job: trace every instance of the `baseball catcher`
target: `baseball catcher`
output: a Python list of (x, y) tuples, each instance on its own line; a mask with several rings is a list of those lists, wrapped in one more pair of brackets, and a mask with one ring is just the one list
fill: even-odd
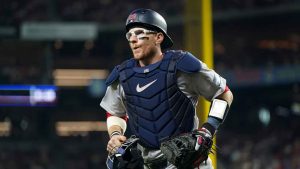
[[(122, 159), (126, 162), (130, 161), (125, 168), (134, 162), (136, 158), (131, 158), (127, 159), (127, 153), (135, 157), (132, 153), (134, 149), (127, 149), (124, 155), (122, 155), (124, 143), (127, 138), (124, 135), (127, 128), (132, 132), (127, 135), (134, 135), (138, 137), (137, 148), (141, 153), (142, 160), (136, 160), (143, 162), (141, 169), (175, 169), (201, 167), (213, 169), (212, 161), (207, 157), (211, 150), (212, 144), (212, 139), (219, 126), (223, 123), (233, 99), (233, 95), (228, 86), (225, 79), (188, 51), (178, 50), (166, 50), (173, 46), (173, 42), (167, 31), (167, 24), (164, 18), (158, 13), (150, 9), (136, 9), (130, 13), (127, 18), (125, 28), (126, 32), (125, 35), (132, 53), (132, 57), (115, 66), (106, 80), (107, 90), (100, 104), (103, 109), (107, 112), (107, 127), (110, 138), (106, 148), (109, 153), (114, 155), (110, 157), (111, 161), (116, 161), (119, 169), (122, 165)], [(197, 102), (200, 96), (212, 103), (207, 120), (199, 129), (199, 120), (196, 113)], [(116, 153), (116, 148), (122, 146)], [(132, 169), (136, 166), (131, 166)]]

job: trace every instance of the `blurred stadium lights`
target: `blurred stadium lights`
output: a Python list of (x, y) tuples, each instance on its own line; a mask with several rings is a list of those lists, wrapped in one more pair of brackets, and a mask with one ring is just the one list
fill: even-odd
[(300, 103), (296, 102), (293, 102), (291, 106), (291, 109), (294, 114), (300, 116)]
[(108, 75), (109, 71), (104, 69), (57, 69), (53, 71), (53, 74), (54, 82), (56, 86), (67, 87), (78, 87), (87, 86), (90, 84), (91, 80), (98, 79), (106, 79), (107, 75)]
[(294, 42), (292, 41), (287, 39), (277, 40), (264, 39), (264, 40), (259, 41), (258, 43), (258, 47), (264, 49), (268, 49), (272, 50), (277, 49), (296, 50), (298, 50), (299, 46), (300, 45), (296, 42)]
[(64, 44), (62, 40), (58, 39), (60, 40), (55, 40), (53, 45), (56, 50), (61, 49), (62, 48)]
[(283, 117), (289, 117), (290, 115), (290, 110), (287, 108), (282, 106), (278, 106), (278, 108), (277, 106), (275, 110), (276, 114), (277, 115)]
[(50, 89), (45, 90), (37, 89), (31, 89), (30, 92), (30, 103), (32, 104), (36, 104), (36, 102), (54, 102), (56, 99), (56, 92), (53, 90), (48, 90)]
[(56, 102), (56, 92), (57, 88), (56, 86), (48, 85), (0, 85), (0, 106), (53, 106)]
[(55, 40), (59, 39), (64, 40), (87, 40), (96, 39), (98, 35), (98, 24), (91, 22), (74, 22), (70, 23), (62, 22), (23, 22), (20, 28), (20, 33), (21, 39), (30, 40)]
[(11, 37), (17, 37), (17, 28), (12, 26), (0, 26), (0, 36), (1, 38), (8, 37), (8, 38)]
[(258, 114), (260, 122), (265, 126), (268, 126), (270, 122), (271, 117), (270, 115), (270, 111), (266, 108), (262, 107), (261, 109), (260, 107)]
[(98, 99), (99, 97), (103, 96), (106, 90), (106, 88), (105, 79), (99, 80), (101, 79), (92, 79), (92, 81), (91, 79), (88, 87), (88, 91), (90, 95), (91, 96)]
[(299, 2), (294, 1), (296, 2), (294, 3), (289, 3), (283, 4), (285, 3), (278, 5), (270, 6), (267, 8), (256, 8), (255, 10), (251, 9), (249, 10), (245, 9), (242, 13), (240, 10), (229, 10), (225, 12), (221, 10), (221, 11), (214, 12), (214, 21), (231, 21), (235, 19), (263, 18), (263, 17), (270, 16), (275, 17), (273, 16), (278, 16), (286, 14), (295, 13), (297, 13), (300, 9), (300, 7)]
[(6, 137), (10, 135), (11, 131), (11, 122), (9, 121), (3, 121), (5, 122), (0, 122), (0, 137)]
[(89, 40), (85, 41), (85, 42), (84, 46), (86, 50), (92, 50), (90, 49), (94, 48), (95, 44), (94, 45), (94, 41), (90, 40)]
[(98, 132), (107, 131), (106, 122), (102, 121), (104, 122), (85, 121), (58, 121), (60, 122), (56, 122), (55, 126), (57, 135), (60, 136), (84, 136), (88, 135), (89, 132)]

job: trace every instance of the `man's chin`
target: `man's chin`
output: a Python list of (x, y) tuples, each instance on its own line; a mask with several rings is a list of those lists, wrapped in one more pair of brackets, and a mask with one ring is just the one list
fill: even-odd
[(138, 54), (134, 54), (134, 59), (138, 60), (141, 59), (142, 56)]

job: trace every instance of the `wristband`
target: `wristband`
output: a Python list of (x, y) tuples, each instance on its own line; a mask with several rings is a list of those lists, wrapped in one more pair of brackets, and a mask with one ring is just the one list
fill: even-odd
[(212, 136), (214, 136), (214, 135), (216, 131), (216, 130), (212, 125), (207, 122), (203, 124), (202, 127), (203, 128), (204, 128), (209, 131)]
[(107, 128), (108, 130), (111, 126), (116, 125), (121, 127), (122, 128), (122, 132), (125, 133), (127, 127), (127, 123), (126, 122), (123, 118), (115, 116), (111, 116), (107, 118)]
[(120, 131), (113, 131), (110, 136), (110, 138), (115, 135), (122, 135)]

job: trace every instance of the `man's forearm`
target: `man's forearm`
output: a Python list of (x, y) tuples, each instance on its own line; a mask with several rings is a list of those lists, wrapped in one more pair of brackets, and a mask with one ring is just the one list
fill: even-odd
[(221, 99), (227, 102), (228, 106), (230, 107), (233, 100), (233, 95), (231, 91), (229, 90), (221, 94), (216, 98)]
[(123, 135), (124, 131), (123, 130), (120, 126), (116, 125), (114, 125), (109, 128), (108, 129), (108, 133), (110, 137), (114, 135)]
[(118, 134), (121, 135), (123, 135), (126, 130), (127, 125), (126, 123), (126, 119), (119, 117), (110, 115), (110, 116), (107, 117), (107, 125), (108, 133), (110, 136)]

